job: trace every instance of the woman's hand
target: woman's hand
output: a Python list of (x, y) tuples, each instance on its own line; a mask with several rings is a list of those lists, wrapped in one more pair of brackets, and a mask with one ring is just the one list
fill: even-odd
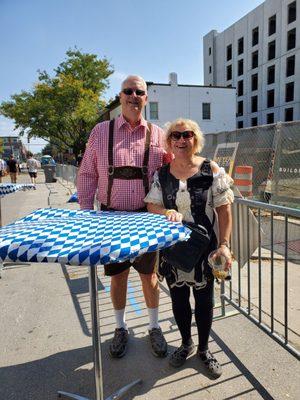
[(229, 248), (225, 245), (220, 245), (217, 249), (215, 254), (214, 257), (216, 257), (223, 256), (226, 260), (224, 270), (227, 271), (231, 268), (232, 264), (233, 261), (231, 252)]
[(183, 215), (175, 210), (174, 209), (170, 209), (166, 211), (165, 214), (168, 220), (174, 222), (182, 222)]

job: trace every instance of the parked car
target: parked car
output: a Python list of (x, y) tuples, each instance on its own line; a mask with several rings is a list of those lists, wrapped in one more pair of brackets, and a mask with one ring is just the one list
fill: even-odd
[(52, 156), (48, 155), (45, 155), (41, 157), (41, 165), (56, 165), (56, 163)]

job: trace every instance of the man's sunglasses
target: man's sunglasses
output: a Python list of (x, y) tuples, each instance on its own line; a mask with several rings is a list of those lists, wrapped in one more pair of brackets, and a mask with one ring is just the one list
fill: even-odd
[(177, 141), (180, 140), (181, 136), (184, 139), (190, 139), (195, 136), (194, 132), (189, 130), (181, 132), (177, 131), (175, 131), (171, 132), (170, 135), (171, 140)]
[(126, 95), (132, 95), (134, 93), (138, 96), (143, 96), (147, 93), (143, 90), (139, 89), (137, 89), (126, 88), (121, 91)]

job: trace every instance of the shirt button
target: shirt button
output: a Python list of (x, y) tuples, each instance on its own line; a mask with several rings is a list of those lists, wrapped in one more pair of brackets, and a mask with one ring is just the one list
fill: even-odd
[(132, 193), (134, 193), (134, 190), (132, 190)]

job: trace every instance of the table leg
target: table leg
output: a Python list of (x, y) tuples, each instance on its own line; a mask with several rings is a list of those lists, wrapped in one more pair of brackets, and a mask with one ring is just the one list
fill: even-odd
[[(98, 289), (97, 266), (91, 265), (89, 269), (89, 288), (90, 294), (91, 316), (92, 333), (93, 353), (94, 367), (95, 389), (96, 396), (95, 400), (103, 400), (103, 385), (102, 372), (101, 349), (99, 315)], [(143, 381), (139, 379), (134, 381), (120, 389), (112, 395), (105, 400), (118, 400), (132, 388)], [(77, 395), (60, 391), (58, 394), (58, 398), (64, 399), (83, 400), (91, 400), (84, 397)]]

